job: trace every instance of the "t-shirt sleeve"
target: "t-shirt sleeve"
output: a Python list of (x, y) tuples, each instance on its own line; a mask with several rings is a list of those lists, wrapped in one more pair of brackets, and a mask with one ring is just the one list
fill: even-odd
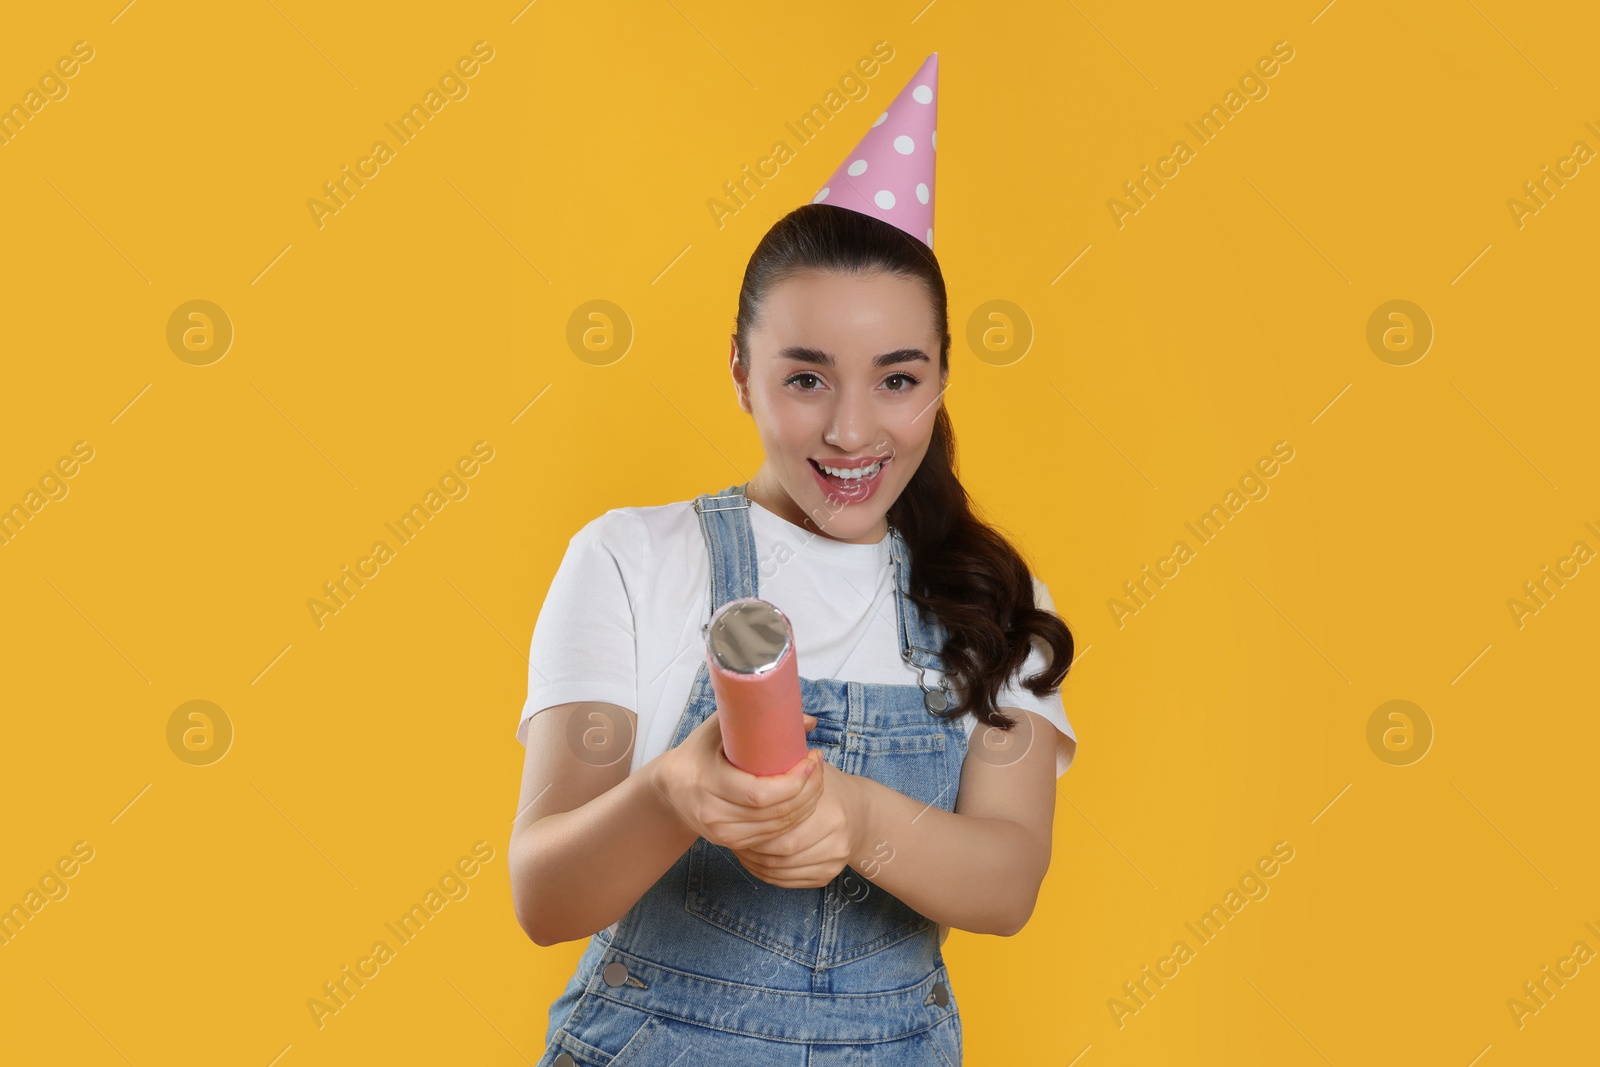
[(640, 555), (645, 549), (645, 532), (639, 519), (621, 510), (612, 510), (591, 521), (572, 537), (541, 607), (530, 642), (528, 691), (515, 732), (519, 742), (527, 745), (527, 724), (532, 715), (551, 707), (577, 701), (614, 703), (638, 714), (635, 604), (643, 568)]
[[(1045, 667), (1047, 648), (1036, 640), (1022, 668), (1008, 680), (997, 695), (996, 704), (1000, 707), (1011, 707), (1034, 712), (1046, 718), (1055, 725), (1056, 776), (1060, 777), (1070, 766), (1076, 754), (1076, 735), (1066, 715), (1060, 690), (1046, 697), (1038, 697), (1021, 684), (1021, 679), (1037, 673)], [(1054, 603), (1047, 586), (1035, 576), (1033, 580), (1035, 605), (1040, 608), (1054, 612)]]

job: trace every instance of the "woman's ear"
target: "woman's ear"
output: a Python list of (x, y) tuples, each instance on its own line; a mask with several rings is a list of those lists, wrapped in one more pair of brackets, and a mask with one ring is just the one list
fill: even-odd
[(738, 344), (736, 335), (730, 335), (730, 369), (735, 385), (737, 400), (742, 410), (748, 414), (753, 414), (749, 397), (748, 370), (739, 360)]

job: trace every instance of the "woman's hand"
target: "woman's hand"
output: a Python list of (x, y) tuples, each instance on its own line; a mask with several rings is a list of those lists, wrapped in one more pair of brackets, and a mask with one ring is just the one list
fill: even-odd
[[(686, 825), (712, 843), (738, 850), (765, 844), (805, 820), (812, 813), (822, 793), (824, 763), (820, 750), (811, 750), (782, 775), (761, 776), (749, 774), (730, 763), (723, 751), (719, 714), (714, 710), (689, 736), (662, 756), (657, 785)], [(816, 725), (815, 716), (803, 715), (807, 732)]]
[(865, 821), (863, 779), (840, 770), (823, 761), (821, 795), (810, 815), (796, 826), (767, 839), (764, 843), (733, 850), (746, 869), (770, 884), (791, 888), (816, 888), (828, 885), (854, 857), (862, 855)]

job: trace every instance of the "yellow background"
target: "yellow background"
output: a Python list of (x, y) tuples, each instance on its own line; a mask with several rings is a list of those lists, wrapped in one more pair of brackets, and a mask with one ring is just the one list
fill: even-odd
[[(1600, 187), (1592, 162), (1519, 228), (1506, 202), (1600, 126), (1593, 12), (1578, 4), (968, 5), (640, 3), (473, 3), (356, 9), (286, 0), (217, 4), (107, 1), (9, 11), (0, 44), (0, 104), (18, 100), (80, 39), (95, 55), (0, 153), (5, 229), (0, 504), (18, 502), (81, 439), (95, 455), (0, 553), (5, 649), (0, 905), (19, 901), (78, 840), (95, 854), (0, 955), (0, 1060), (91, 1064), (532, 1062), (581, 943), (538, 949), (514, 922), (504, 857), (523, 753), (514, 739), (532, 624), (570, 534), (606, 508), (677, 501), (753, 474), (759, 443), (726, 378), (727, 338), (744, 263), (769, 224), (810, 197), (930, 51), (941, 53), (937, 244), (952, 296), (952, 408), (967, 488), (1024, 550), (1086, 650), (1064, 693), (1081, 752), (1059, 787), (1053, 865), (1031, 923), (1011, 940), (954, 933), (946, 946), (970, 1064), (1564, 1064), (1594, 1059), (1600, 966), (1592, 961), (1520, 1028), (1506, 1003), (1599, 926), (1593, 667), (1600, 579), (1591, 563), (1519, 628), (1506, 602), (1600, 526), (1594, 433), (1594, 254)], [(305, 606), (480, 439), (495, 450), (469, 487), (320, 629)], [(305, 1004), (482, 839), (494, 856), (421, 934), (319, 1030)], [(896, 52), (869, 87), (720, 230), (706, 205), (882, 39)], [(1281, 439), (1296, 457), (1141, 610), (1118, 627), (1107, 605)], [(1120, 1028), (1107, 1005), (1280, 840), (1296, 851), (1254, 900)], [(481, 39), (495, 57), (320, 229), (307, 205)], [(572, 310), (596, 298), (620, 305), (636, 332), (626, 356), (604, 367), (578, 358), (565, 339)], [(1422, 307), (1437, 334), (1421, 361), (1394, 367), (1367, 346), (1368, 317), (1394, 298)], [(168, 317), (196, 298), (221, 306), (236, 334), (221, 361), (193, 367), (167, 346)], [(1435, 737), (1421, 761), (1396, 767), (1367, 745), (1368, 718), (1395, 698), (1423, 708)], [(193, 767), (168, 747), (168, 720), (188, 700), (213, 701), (235, 731), (224, 759)], [(1035, 331), (1024, 359), (979, 360), (965, 338), (975, 308), (1010, 300)], [(1295, 53), (1209, 145), (1185, 131), (1281, 40)], [(1106, 203), (1182, 138), (1196, 156), (1120, 229)]]

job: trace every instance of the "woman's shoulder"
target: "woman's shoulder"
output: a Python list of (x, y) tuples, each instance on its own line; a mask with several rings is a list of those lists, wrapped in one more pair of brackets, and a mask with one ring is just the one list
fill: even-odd
[(709, 565), (697, 516), (690, 500), (658, 505), (618, 507), (606, 510), (583, 526), (572, 538), (568, 554), (583, 573), (604, 581), (618, 581), (626, 593), (636, 626), (644, 627), (644, 620), (652, 620), (647, 628), (660, 631), (683, 611), (683, 606), (705, 582)]
[(573, 535), (573, 540), (594, 542), (613, 550), (616, 555), (637, 555), (642, 547), (670, 548), (675, 542), (699, 536), (697, 518), (692, 501), (687, 500), (658, 505), (616, 507), (607, 510), (589, 521)]

